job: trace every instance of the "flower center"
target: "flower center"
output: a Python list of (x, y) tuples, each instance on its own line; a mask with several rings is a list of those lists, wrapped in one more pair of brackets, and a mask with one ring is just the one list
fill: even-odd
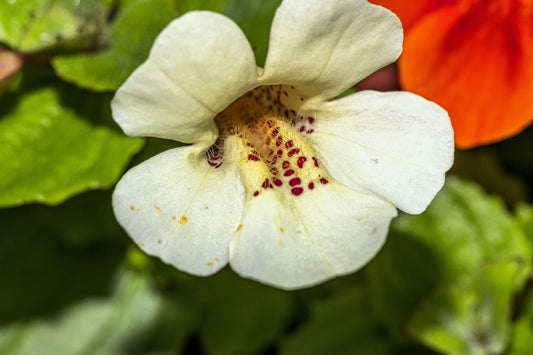
[(307, 190), (314, 190), (318, 185), (329, 183), (329, 175), (320, 165), (310, 141), (306, 136), (313, 133), (314, 117), (298, 115), (296, 111), (287, 108), (282, 102), (282, 95), (289, 100), (293, 95), (289, 95), (291, 88), (283, 86), (262, 86), (245, 94), (216, 116), (215, 121), (219, 129), (219, 140), (207, 151), (208, 162), (215, 168), (219, 168), (226, 159), (239, 162), (247, 193), (252, 196), (257, 196), (263, 191), (271, 189), (288, 189), (292, 195), (299, 196)]

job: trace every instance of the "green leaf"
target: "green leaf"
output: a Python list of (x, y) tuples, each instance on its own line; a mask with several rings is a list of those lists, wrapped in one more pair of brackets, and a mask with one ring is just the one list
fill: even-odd
[(280, 336), (289, 321), (290, 301), (287, 292), (276, 289), (248, 280), (243, 279), (227, 269), (207, 279), (195, 279), (194, 287), (195, 299), (200, 302), (201, 316), (202, 321), (199, 335), (206, 354), (210, 355), (255, 354), (259, 353)]
[(533, 250), (533, 206), (522, 203), (517, 206), (516, 211), (516, 218), (520, 226), (525, 234), (531, 250)]
[(41, 229), (61, 238), (70, 245), (79, 247), (92, 245), (96, 242), (106, 242), (122, 240), (126, 235), (124, 231), (118, 224), (113, 214), (111, 202), (111, 191), (91, 191), (91, 192), (76, 196), (62, 204), (53, 207), (37, 204), (29, 206), (28, 212)]
[(70, 56), (57, 56), (52, 63), (58, 75), (65, 80), (76, 84), (81, 87), (97, 91), (114, 91), (122, 84), (133, 71), (138, 66), (146, 59), (153, 42), (161, 30), (173, 19), (177, 16), (177, 11), (173, 0), (138, 0), (129, 2), (125, 7), (121, 9), (112, 27), (108, 47), (100, 52), (78, 54)]
[(514, 330), (510, 355), (530, 355), (533, 344), (533, 294), (529, 288), (529, 292), (525, 300), (521, 314), (516, 322)]
[(282, 0), (229, 0), (222, 13), (231, 18), (240, 26), (254, 49), (257, 63), (259, 66), (263, 66), (267, 55), (268, 46), (271, 23), (277, 8)]
[(464, 179), (474, 181), (482, 186), (487, 193), (499, 195), (507, 204), (512, 205), (527, 198), (527, 187), (524, 181), (509, 172), (502, 164), (493, 147), (484, 147), (473, 150), (456, 151), (454, 163), (451, 173)]
[(180, 14), (184, 14), (187, 12), (197, 10), (204, 10), (216, 12), (222, 12), (223, 8), (225, 7), (228, 0), (177, 0), (178, 9)]
[(312, 304), (310, 320), (282, 342), (280, 355), (312, 355), (333, 354), (337, 355), (366, 354), (370, 355), (389, 354), (394, 350), (392, 344), (388, 339), (371, 312), (367, 312), (369, 308), (370, 295), (363, 286), (347, 288), (327, 298), (316, 301)]
[(389, 239), (380, 253), (369, 265), (367, 269), (373, 292), (373, 305), (381, 319), (395, 334), (402, 334), (408, 319), (434, 288), (453, 283), (466, 274), (488, 263), (502, 262), (510, 260), (521, 260), (520, 276), (515, 279), (515, 289), (520, 288), (527, 276), (531, 256), (525, 237), (521, 229), (500, 200), (486, 195), (475, 185), (464, 182), (456, 178), (449, 177), (445, 186), (435, 199), (426, 212), (418, 216), (402, 215), (393, 222)]
[(457, 282), (448, 287), (441, 287), (430, 295), (414, 315), (408, 326), (408, 331), (415, 337), (428, 346), (439, 352), (455, 355), (474, 354), (500, 354), (506, 349), (509, 337), (513, 291), (517, 276), (522, 266), (518, 261), (507, 261), (486, 265), (478, 269), (472, 270)]
[(0, 41), (15, 49), (26, 52), (33, 52), (53, 47), (59, 44), (70, 45), (87, 45), (98, 35), (103, 25), (104, 9), (98, 0), (81, 1), (67, 0), (30, 0), (18, 1), (0, 1)]
[(58, 204), (73, 195), (86, 190), (109, 187), (116, 181), (133, 154), (140, 149), (143, 140), (129, 138), (103, 127), (95, 128), (86, 123), (75, 110), (64, 105), (62, 101), (69, 98), (63, 91), (49, 86), (34, 91), (19, 93), (18, 101), (16, 95), (4, 96), (0, 112), (3, 117), (0, 121), (0, 195), (0, 206), (12, 206), (32, 202), (40, 202), (48, 204)]
[[(165, 298), (154, 289), (147, 278), (139, 274), (123, 270), (118, 277), (113, 295), (107, 298), (97, 297), (89, 298), (72, 305), (55, 316), (45, 319), (21, 322), (0, 328), (0, 353), (16, 355), (17, 354), (121, 354), (144, 353), (156, 350), (162, 353), (176, 353), (182, 349), (192, 323), (190, 314), (183, 305)], [(161, 333), (165, 334), (168, 338), (161, 342)]]
[[(2, 228), (2, 238), (0, 238), (0, 279), (3, 285), (0, 295), (0, 324), (17, 319), (40, 315), (47, 315), (83, 296), (101, 294), (107, 289), (114, 271), (124, 256), (124, 246), (120, 243), (93, 243), (90, 248), (82, 249), (68, 245), (50, 231), (42, 227), (33, 217), (30, 205), (17, 208), (0, 210), (0, 224)], [(99, 223), (96, 219), (92, 223)]]

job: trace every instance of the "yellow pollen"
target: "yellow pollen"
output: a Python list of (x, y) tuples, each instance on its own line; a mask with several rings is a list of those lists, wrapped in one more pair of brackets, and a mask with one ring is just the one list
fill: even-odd
[(186, 216), (182, 216), (180, 219), (179, 223), (180, 225), (184, 224), (188, 222), (188, 218)]
[(330, 181), (329, 175), (321, 165), (311, 142), (307, 136), (314, 132), (315, 117), (299, 113), (299, 108), (290, 108), (290, 99), (295, 95), (290, 91), (296, 89), (277, 85), (279, 86), (263, 86), (253, 90), (239, 98), (217, 116), (215, 120), (220, 133), (219, 141), (212, 147), (207, 155), (209, 164), (217, 169), (225, 161), (238, 162), (241, 171), (248, 196), (254, 197), (271, 190), (284, 191), (295, 197), (326, 184)]
[(241, 224), (237, 227), (236, 232), (238, 232), (242, 229), (243, 225)]

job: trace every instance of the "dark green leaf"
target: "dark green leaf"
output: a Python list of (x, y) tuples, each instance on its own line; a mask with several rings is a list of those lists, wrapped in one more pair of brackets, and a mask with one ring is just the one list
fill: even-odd
[(370, 355), (391, 354), (393, 348), (392, 344), (369, 310), (370, 296), (365, 287), (360, 286), (347, 288), (328, 298), (317, 301), (312, 305), (310, 320), (283, 342), (280, 354), (285, 355), (318, 355), (333, 354), (337, 355), (366, 354)]

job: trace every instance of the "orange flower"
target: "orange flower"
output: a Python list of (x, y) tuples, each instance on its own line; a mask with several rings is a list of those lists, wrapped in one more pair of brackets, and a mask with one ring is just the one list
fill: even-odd
[(404, 89), (421, 95), (440, 104), (449, 112), (455, 132), (456, 145), (462, 149), (497, 141), (517, 133), (533, 121), (533, 0), (419, 0), (415, 1), (395, 0), (371, 0), (371, 2), (389, 8), (399, 16), (403, 23), (405, 32), (404, 51), (399, 62), (400, 81)]

